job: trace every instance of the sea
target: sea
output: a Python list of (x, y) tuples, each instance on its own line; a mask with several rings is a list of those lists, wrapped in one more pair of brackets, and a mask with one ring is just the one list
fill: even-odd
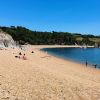
[(65, 60), (68, 60), (73, 61), (79, 63), (86, 64), (87, 61), (88, 65), (92, 65), (94, 68), (96, 64), (96, 68), (100, 69), (100, 48), (67, 48), (63, 47), (65, 48), (45, 48), (41, 49), (41, 50), (46, 52), (51, 55), (61, 58)]

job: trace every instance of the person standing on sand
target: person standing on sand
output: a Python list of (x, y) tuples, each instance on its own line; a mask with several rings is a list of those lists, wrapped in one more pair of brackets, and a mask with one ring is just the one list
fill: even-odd
[(86, 59), (86, 68), (88, 64), (87, 60)]
[(97, 68), (97, 64), (95, 64), (94, 67)]

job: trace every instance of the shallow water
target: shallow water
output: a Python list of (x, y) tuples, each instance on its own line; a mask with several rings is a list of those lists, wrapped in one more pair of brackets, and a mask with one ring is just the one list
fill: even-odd
[(77, 62), (86, 64), (84, 63), (86, 63), (86, 59), (89, 65), (93, 65), (97, 64), (97, 68), (99, 68), (100, 66), (100, 48), (89, 48), (85, 49), (81, 48), (45, 48), (41, 50), (48, 52), (48, 54), (51, 54), (57, 57), (64, 58), (62, 59), (74, 61)]

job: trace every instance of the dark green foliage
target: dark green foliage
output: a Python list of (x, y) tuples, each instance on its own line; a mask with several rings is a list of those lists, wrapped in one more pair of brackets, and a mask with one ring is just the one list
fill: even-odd
[[(13, 26), (9, 27), (0, 27), (0, 29), (1, 29), (5, 32), (11, 35), (15, 41), (16, 41), (21, 44), (30, 43), (28, 44), (40, 45), (44, 44), (43, 45), (49, 44), (48, 45), (58, 44), (59, 45), (73, 45), (77, 44), (81, 45), (85, 43), (85, 44), (89, 45), (93, 45), (96, 43), (94, 42), (89, 40), (89, 38), (100, 38), (100, 37), (91, 35), (82, 35), (78, 33), (72, 34), (73, 33), (63, 32), (54, 32), (56, 31), (48, 32), (44, 32), (32, 31), (24, 27), (19, 26), (15, 27), (16, 26)], [(80, 37), (83, 39), (78, 41), (77, 38)]]

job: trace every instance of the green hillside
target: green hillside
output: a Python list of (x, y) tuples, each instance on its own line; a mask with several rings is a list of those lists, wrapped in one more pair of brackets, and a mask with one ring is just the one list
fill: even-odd
[(51, 32), (47, 32), (33, 31), (21, 26), (16, 26), (18, 27), (13, 26), (9, 27), (2, 27), (1, 25), (0, 29), (1, 29), (5, 32), (11, 35), (15, 41), (19, 42), (21, 44), (30, 43), (28, 44), (37, 45), (43, 44), (46, 45), (56, 45), (54, 44), (63, 45), (76, 45), (74, 44), (83, 45), (83, 44), (90, 45), (95, 45), (93, 44), (98, 43), (99, 46), (100, 44), (100, 36), (88, 35), (89, 34), (85, 35), (77, 33), (61, 32), (57, 32), (53, 31)]

